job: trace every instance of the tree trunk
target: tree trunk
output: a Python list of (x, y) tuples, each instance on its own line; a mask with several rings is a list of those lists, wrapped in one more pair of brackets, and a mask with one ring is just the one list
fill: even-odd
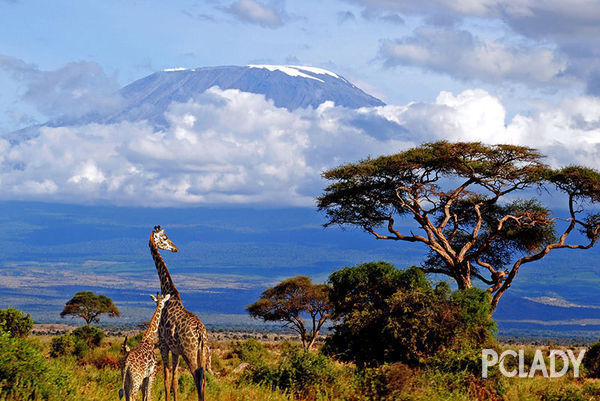
[(468, 288), (472, 288), (472, 284), (470, 276), (468, 273), (461, 273), (463, 272), (456, 274), (455, 277), (454, 277), (457, 283), (459, 291), (460, 290), (466, 289)]

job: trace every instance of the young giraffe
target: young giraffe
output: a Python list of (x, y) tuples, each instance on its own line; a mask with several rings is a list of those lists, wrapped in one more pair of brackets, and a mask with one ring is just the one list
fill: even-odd
[[(169, 401), (170, 390), (172, 389), (174, 401), (177, 401), (178, 384), (177, 371), (180, 356), (184, 359), (194, 379), (199, 401), (204, 401), (205, 397), (206, 379), (205, 375), (208, 365), (209, 355), (207, 331), (200, 319), (184, 307), (178, 291), (175, 287), (166, 265), (159, 253), (158, 248), (174, 252), (178, 251), (177, 247), (170, 241), (161, 227), (156, 225), (150, 236), (149, 246), (160, 279), (162, 295), (171, 294), (171, 299), (166, 305), (161, 318), (158, 331), (159, 337), (159, 346), (163, 362), (165, 389), (165, 401)], [(169, 353), (171, 353), (172, 361), (172, 367), (169, 369)]]
[(122, 348), (126, 354), (121, 364), (122, 381), (123, 385), (119, 392), (119, 400), (125, 395), (126, 401), (134, 401), (141, 386), (144, 401), (150, 401), (152, 387), (156, 373), (155, 368), (157, 359), (154, 350), (155, 346), (158, 341), (158, 327), (160, 322), (161, 312), (163, 311), (165, 304), (169, 299), (171, 295), (159, 296), (157, 292), (157, 297), (150, 296), (156, 303), (156, 309), (148, 327), (144, 333), (139, 345), (132, 350), (129, 350), (126, 337)]

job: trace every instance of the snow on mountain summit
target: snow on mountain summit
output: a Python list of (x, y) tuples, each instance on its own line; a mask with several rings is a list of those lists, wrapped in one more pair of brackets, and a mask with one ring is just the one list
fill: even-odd
[(263, 95), (277, 107), (292, 110), (309, 107), (316, 108), (328, 100), (336, 105), (352, 109), (385, 105), (382, 101), (366, 93), (336, 73), (317, 67), (286, 65), (249, 65), (247, 66), (230, 66), (187, 68), (168, 68), (135, 81), (121, 89), (118, 94), (120, 99), (118, 108), (107, 111), (100, 111), (77, 117), (65, 117), (45, 123), (50, 127), (80, 125), (92, 123), (109, 124), (125, 121), (140, 121), (145, 120), (158, 127), (164, 127), (168, 125), (164, 114), (173, 103), (185, 103), (198, 97), (212, 87), (218, 87), (223, 90), (236, 89), (240, 91)]
[(297, 76), (305, 78), (314, 79), (319, 81), (324, 83), (324, 81), (316, 77), (310, 75), (305, 72), (308, 72), (317, 75), (328, 75), (332, 76), (336, 78), (340, 78), (338, 75), (330, 71), (321, 68), (300, 66), (286, 65), (248, 65), (248, 67), (253, 68), (262, 68), (266, 69), (270, 71), (280, 71), (290, 76), (295, 77)]

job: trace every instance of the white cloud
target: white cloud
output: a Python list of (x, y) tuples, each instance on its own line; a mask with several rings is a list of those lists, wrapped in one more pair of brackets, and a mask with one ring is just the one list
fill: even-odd
[(551, 157), (547, 160), (555, 166), (575, 163), (600, 168), (600, 98), (590, 97), (566, 99), (558, 105), (541, 105), (530, 115), (517, 115), (507, 122), (505, 107), (499, 98), (481, 89), (474, 89), (455, 94), (442, 91), (433, 103), (415, 103), (349, 110), (327, 101), (316, 109), (310, 108), (291, 111), (276, 107), (262, 95), (213, 88), (191, 102), (172, 104), (166, 116), (170, 127), (161, 131), (144, 122), (52, 128), (39, 128), (39, 135), (15, 143), (0, 139), (0, 198), (148, 206), (177, 206), (211, 204), (313, 205), (324, 184), (319, 175), (323, 169), (372, 156), (395, 153), (423, 142), (441, 139), (521, 144), (539, 148)]
[(0, 185), (3, 190), (0, 196), (5, 199), (33, 199), (53, 201), (103, 202), (149, 206), (198, 204), (247, 203), (309, 205), (314, 203), (313, 198), (321, 186), (319, 175), (323, 168), (391, 150), (399, 150), (407, 146), (401, 139), (376, 139), (349, 123), (357, 112), (333, 106), (329, 101), (315, 109), (309, 108), (292, 112), (276, 107), (262, 95), (212, 88), (192, 102), (171, 105), (166, 117), (170, 124), (167, 130), (158, 130), (143, 122), (106, 125), (94, 124), (60, 128), (42, 127), (37, 137), (12, 144), (0, 139), (0, 166)]
[(229, 7), (222, 8), (222, 10), (233, 15), (237, 18), (245, 22), (257, 24), (269, 28), (276, 28), (282, 26), (285, 17), (285, 13), (281, 7), (277, 7), (275, 4), (269, 5), (253, 0), (238, 0), (230, 5)]
[(522, 82), (532, 86), (559, 82), (567, 67), (566, 61), (551, 48), (526, 48), (506, 45), (496, 41), (478, 38), (463, 30), (451, 30), (427, 27), (416, 29), (413, 36), (400, 39), (383, 41), (379, 52), (388, 66), (404, 65), (421, 67), (448, 74), (463, 80), (478, 80), (486, 82), (500, 83), (506, 80)]
[(376, 113), (403, 126), (414, 136), (420, 137), (424, 141), (443, 140), (458, 141), (479, 141), (491, 144), (512, 144), (528, 146), (539, 149), (548, 156), (547, 162), (556, 167), (575, 163), (594, 168), (600, 169), (600, 98), (588, 96), (565, 99), (556, 105), (540, 104), (531, 115), (516, 114), (510, 121), (506, 121), (506, 110), (500, 99), (481, 89), (463, 91), (456, 95), (442, 91), (434, 103), (415, 103), (405, 106), (386, 106), (374, 109)]

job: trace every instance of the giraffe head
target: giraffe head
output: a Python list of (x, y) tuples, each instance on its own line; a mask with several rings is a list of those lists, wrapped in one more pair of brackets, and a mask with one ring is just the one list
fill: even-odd
[(149, 296), (156, 302), (158, 311), (159, 310), (162, 310), (166, 302), (170, 299), (171, 295), (171, 294), (164, 295), (159, 295), (158, 291), (156, 296), (152, 295)]
[(152, 235), (154, 243), (157, 248), (165, 250), (174, 252), (178, 252), (178, 249), (173, 243), (167, 236), (164, 231), (160, 226), (155, 226)]

